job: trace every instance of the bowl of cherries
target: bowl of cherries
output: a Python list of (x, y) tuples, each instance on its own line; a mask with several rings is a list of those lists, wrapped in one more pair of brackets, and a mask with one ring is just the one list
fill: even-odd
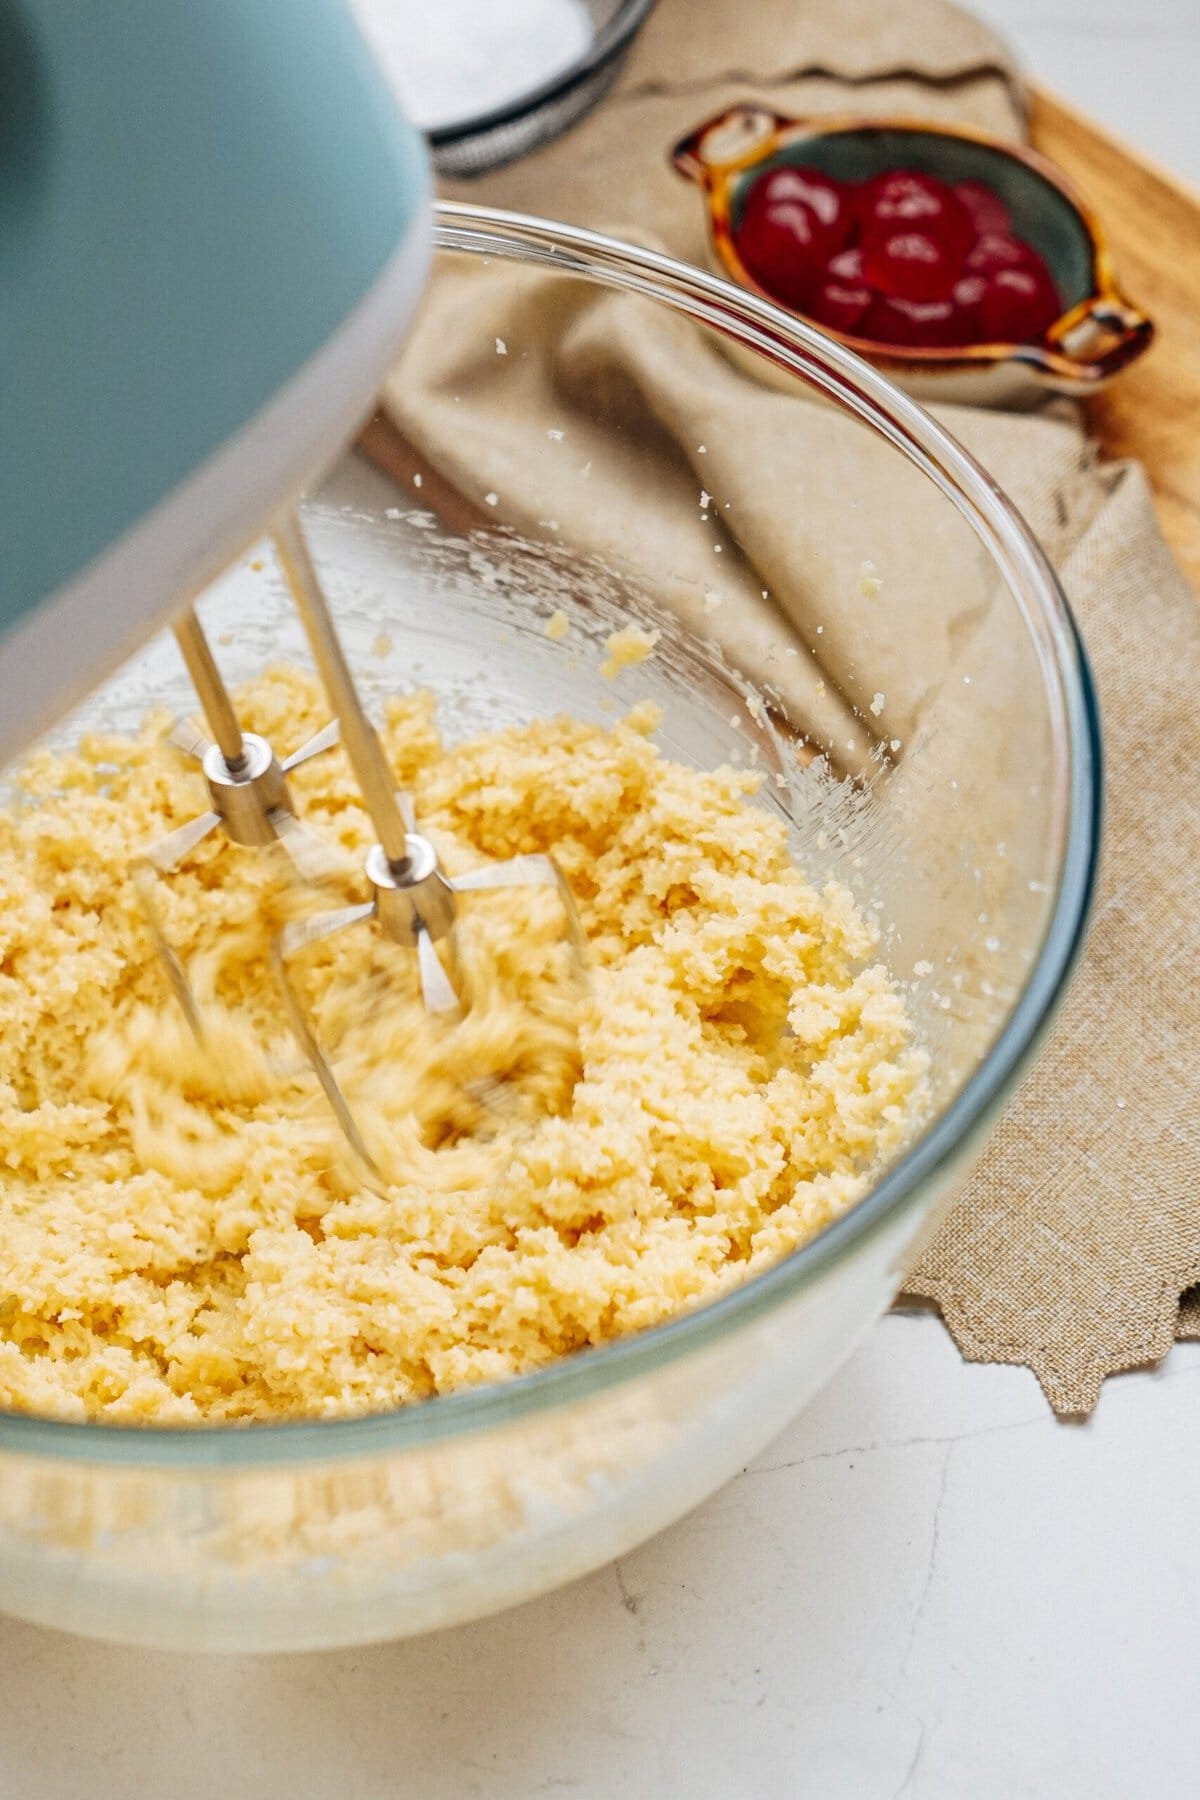
[(1092, 393), (1149, 346), (1153, 326), (1117, 287), (1097, 224), (1064, 176), (1035, 153), (966, 129), (893, 120), (798, 121), (745, 105), (704, 123), (676, 146), (671, 159), (679, 172), (699, 184), (706, 200), (711, 260), (728, 277), (833, 335), (924, 397), (1008, 405), (1030, 402), (1047, 392)]

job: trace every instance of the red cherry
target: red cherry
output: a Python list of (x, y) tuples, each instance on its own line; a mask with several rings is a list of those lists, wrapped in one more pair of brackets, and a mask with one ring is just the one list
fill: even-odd
[(848, 241), (854, 222), (853, 211), (846, 194), (839, 184), (815, 169), (792, 165), (782, 165), (770, 171), (754, 184), (746, 200), (743, 212), (743, 224), (751, 213), (763, 208), (771, 209), (781, 204), (798, 204), (807, 207), (813, 216), (813, 242), (823, 258), (835, 253)]
[(826, 272), (829, 276), (846, 285), (865, 285), (864, 254), (861, 246), (853, 245), (842, 250), (829, 259)]
[(837, 227), (850, 210), (846, 193), (840, 184), (817, 169), (796, 165), (782, 165), (770, 171), (754, 185), (747, 203), (772, 204), (783, 201), (796, 201), (810, 207), (824, 226), (831, 228)]
[(823, 259), (814, 216), (809, 208), (794, 201), (748, 209), (734, 238), (740, 258), (757, 282), (768, 292), (791, 307), (802, 310), (822, 266)]
[(809, 304), (810, 315), (836, 331), (853, 334), (865, 316), (874, 296), (864, 277), (862, 248), (852, 245), (831, 257)]
[(935, 300), (947, 297), (962, 267), (962, 251), (922, 231), (904, 230), (868, 240), (864, 248), (864, 270), (869, 284), (883, 293), (913, 300)]
[(747, 208), (753, 205), (769, 205), (795, 200), (808, 205), (808, 185), (801, 170), (787, 164), (774, 167), (754, 181), (746, 197), (745, 204)]
[(975, 240), (976, 231), (966, 207), (950, 187), (935, 177), (915, 172), (896, 170), (878, 176), (866, 186), (860, 198), (859, 213), (864, 244), (886, 238), (897, 232), (918, 232), (931, 237), (961, 258)]
[(851, 248), (832, 258), (809, 304), (810, 315), (830, 328), (844, 333), (855, 334), (874, 300), (874, 294), (861, 278), (861, 252), (856, 248)]
[(1036, 265), (1044, 266), (1036, 252), (1021, 240), (1006, 234), (986, 233), (979, 238), (966, 257), (966, 268), (970, 272), (987, 276), (1006, 268), (1021, 268)]
[(955, 184), (953, 191), (967, 211), (978, 234), (1012, 235), (1012, 220), (1008, 208), (998, 194), (981, 181), (966, 180)]
[(846, 288), (831, 282), (820, 285), (809, 309), (810, 316), (831, 329), (847, 335), (856, 336), (862, 335), (861, 327), (874, 298), (869, 288)]
[(965, 273), (955, 284), (951, 294), (953, 342), (963, 344), (979, 342), (985, 337), (982, 322), (981, 305), (988, 279), (975, 273)]
[(884, 344), (915, 347), (935, 347), (944, 346), (954, 341), (954, 306), (950, 299), (922, 301), (890, 296), (876, 296), (859, 334)]
[(1010, 268), (1002, 268), (987, 278), (981, 305), (981, 324), (984, 337), (988, 342), (1027, 343), (1039, 340), (1060, 315), (1062, 308), (1059, 295), (1047, 275), (1036, 267)]

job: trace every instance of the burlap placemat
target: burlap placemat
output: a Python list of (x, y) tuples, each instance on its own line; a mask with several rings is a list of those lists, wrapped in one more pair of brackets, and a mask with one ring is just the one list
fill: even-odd
[[(1200, 1305), (1179, 1311), (1180, 1291), (1200, 1280), (1199, 1134), (1189, 1105), (1197, 1074), (1197, 811), (1182, 767), (1190, 735), (1179, 730), (1180, 704), (1200, 683), (1200, 615), (1158, 532), (1139, 470), (1099, 463), (1073, 408), (1060, 404), (1032, 417), (943, 407), (940, 414), (1016, 499), (1059, 567), (1088, 641), (1104, 710), (1109, 755), (1107, 840), (1095, 922), (1086, 957), (1053, 1039), (1001, 1125), (973, 1179), (905, 1286), (908, 1297), (934, 1301), (969, 1358), (1028, 1364), (1060, 1414), (1087, 1412), (1105, 1374), (1162, 1356), (1179, 1329), (1200, 1331)], [(870, 454), (833, 415), (770, 393), (703, 345), (683, 322), (634, 320), (620, 296), (602, 297), (572, 331), (567, 358), (525, 338), (520, 376), (509, 366), (501, 406), (489, 405), (472, 318), (479, 293), (442, 277), (435, 324), (419, 328), (385, 402), (395, 422), (455, 492), (502, 491), (504, 520), (520, 529), (571, 508), (572, 540), (602, 553), (663, 555), (661, 493), (682, 480), (693, 493), (709, 471), (736, 508), (738, 539), (720, 579), (728, 605), (705, 617), (706, 634), (735, 633), (739, 664), (754, 676), (756, 634), (768, 642), (771, 603), (802, 617), (820, 604), (831, 556), (859, 554), (849, 522), (844, 543), (815, 545), (809, 579), (781, 581), (769, 507), (754, 508), (766, 466), (803, 467), (824, 521), (836, 521), (846, 457)], [(737, 10), (713, 0), (661, 0), (610, 99), (577, 128), (536, 155), (451, 192), (657, 242), (687, 260), (704, 260), (703, 224), (696, 196), (666, 167), (665, 148), (700, 118), (749, 97), (795, 112), (873, 111), (962, 120), (1017, 136), (1023, 127), (1019, 83), (1004, 48), (976, 21), (940, 0), (908, 0), (889, 9), (858, 0), (758, 0)], [(568, 406), (571, 376), (585, 367), (644, 434), (648, 417), (664, 438), (658, 483), (636, 490), (621, 467), (599, 455), (586, 490), (522, 492), (521, 434), (532, 418), (543, 429), (549, 395)], [(838, 617), (822, 640), (822, 672), (829, 677), (822, 736), (867, 710), (855, 684), (856, 603), (839, 595)], [(684, 617), (712, 585), (712, 531), (674, 526), (669, 548)], [(900, 507), (906, 580), (922, 580), (920, 494)], [(494, 278), (513, 285), (513, 332), (531, 316), (510, 271)], [(705, 420), (725, 465), (696, 460)], [(936, 676), (938, 644), (926, 640), (919, 651)]]

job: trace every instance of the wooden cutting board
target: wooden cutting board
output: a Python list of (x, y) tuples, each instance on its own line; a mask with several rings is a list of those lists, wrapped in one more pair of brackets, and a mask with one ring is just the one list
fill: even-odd
[(1130, 296), (1156, 322), (1157, 340), (1143, 359), (1087, 405), (1090, 427), (1108, 455), (1135, 457), (1145, 466), (1154, 489), (1162, 528), (1195, 589), (1200, 595), (1200, 197), (1054, 96), (1036, 88), (1031, 93), (1031, 135), (1035, 146), (1070, 175), (1094, 207), (1109, 240), (1118, 277)]

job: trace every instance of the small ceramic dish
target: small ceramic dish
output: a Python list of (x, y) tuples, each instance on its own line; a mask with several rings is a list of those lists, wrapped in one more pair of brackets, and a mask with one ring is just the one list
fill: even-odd
[(745, 104), (704, 122), (676, 145), (671, 157), (677, 171), (701, 187), (707, 211), (712, 266), (745, 288), (780, 303), (756, 282), (739, 257), (734, 237), (750, 187), (769, 169), (786, 164), (812, 166), (838, 181), (857, 182), (898, 167), (932, 175), (952, 183), (969, 180), (983, 183), (1002, 199), (1012, 215), (1014, 231), (1042, 255), (1055, 281), (1065, 309), (1038, 343), (985, 342), (944, 348), (894, 346), (821, 328), (887, 372), (897, 382), (922, 398), (1006, 406), (1030, 404), (1048, 392), (1085, 395), (1096, 391), (1141, 354), (1154, 336), (1151, 321), (1125, 298), (1116, 283), (1103, 235), (1084, 201), (1055, 167), (1033, 152), (966, 128), (893, 119), (843, 118), (801, 121)]

